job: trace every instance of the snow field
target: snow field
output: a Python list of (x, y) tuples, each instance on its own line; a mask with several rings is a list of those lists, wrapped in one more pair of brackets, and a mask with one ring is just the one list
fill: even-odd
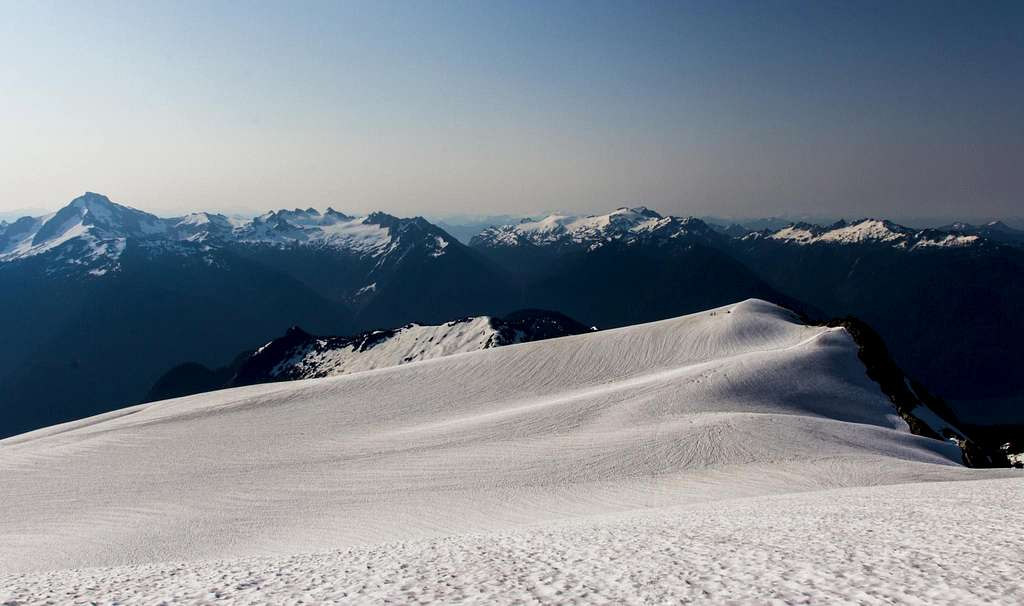
[(668, 508), (540, 525), (509, 532), (464, 535), (300, 555), (61, 571), (0, 577), (0, 600), (7, 604), (84, 603), (110, 604), (207, 603), (536, 603), (587, 604), (714, 603), (1012, 604), (1024, 601), (1024, 583), (1019, 572), (1024, 564), (1024, 483), (1024, 479), (894, 485), (731, 500), (720, 503)]
[(763, 603), (767, 597), (788, 601), (975, 601), (1019, 596), (1021, 485), (1013, 472), (964, 469), (954, 445), (912, 435), (856, 357), (856, 346), (845, 330), (802, 326), (787, 310), (752, 300), (715, 310), (644, 325), (455, 355), (331, 378), (244, 387), (144, 405), (0, 441), (0, 596), (16, 602), (94, 600), (102, 602), (343, 600), (551, 602), (656, 602), (698, 599)]

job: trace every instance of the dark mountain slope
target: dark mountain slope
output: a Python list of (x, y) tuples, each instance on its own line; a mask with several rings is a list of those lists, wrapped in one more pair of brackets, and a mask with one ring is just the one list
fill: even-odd
[(759, 298), (807, 312), (804, 305), (774, 289), (743, 265), (721, 251), (701, 243), (670, 250), (654, 246), (608, 245), (592, 252), (570, 254), (548, 263), (549, 272), (524, 286), (526, 301), (531, 306), (557, 308), (585, 323), (605, 328), (641, 323), (677, 316), (723, 305), (748, 298)]
[(1001, 246), (985, 246), (908, 250), (876, 245), (801, 245), (760, 239), (736, 242), (736, 256), (773, 286), (832, 315), (855, 315), (865, 320), (883, 336), (898, 363), (951, 401), (1024, 395), (1024, 376), (1019, 371), (1024, 361), (1024, 352), (1020, 347), (1024, 334), (1019, 302), (1024, 294), (1024, 257), (1019, 250)]
[(0, 381), (0, 435), (9, 435), (118, 408), (141, 400), (162, 371), (184, 359), (213, 363), (267, 340), (300, 318), (307, 325), (323, 331), (345, 331), (351, 326), (351, 314), (339, 305), (328, 302), (288, 276), (233, 255), (220, 253), (213, 259), (199, 255), (143, 250), (130, 244), (121, 259), (121, 271), (101, 279), (47, 275), (41, 266), (0, 266), (0, 292), (5, 293), (0, 356), (11, 364)]

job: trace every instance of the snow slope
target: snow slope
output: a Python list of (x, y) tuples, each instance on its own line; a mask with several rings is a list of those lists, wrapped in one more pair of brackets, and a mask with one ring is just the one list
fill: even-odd
[[(739, 591), (764, 566), (787, 583), (804, 584), (797, 561), (771, 561), (772, 535), (753, 553), (750, 541), (766, 525), (797, 552), (805, 540), (810, 563), (834, 549), (824, 536), (806, 536), (815, 515), (853, 544), (840, 568), (871, 576), (859, 563), (878, 551), (862, 528), (874, 528), (912, 540), (930, 536), (951, 552), (975, 548), (981, 539), (1020, 553), (1020, 533), (1001, 534), (991, 520), (1020, 518), (1019, 481), (997, 481), (991, 495), (1011, 494), (975, 524), (986, 536), (969, 540), (940, 525), (952, 514), (941, 508), (887, 528), (879, 523), (892, 513), (891, 500), (931, 494), (917, 487), (856, 492), (851, 512), (864, 516), (863, 526), (845, 526), (844, 503), (817, 491), (847, 487), (1003, 477), (1009, 472), (964, 469), (955, 446), (911, 434), (856, 358), (856, 346), (845, 330), (803, 326), (786, 310), (758, 300), (656, 323), (457, 355), (345, 376), (238, 388), (144, 405), (0, 441), (0, 574), (36, 573), (56, 569), (126, 565), (132, 568), (3, 578), (2, 583), (33, 595), (97, 578), (81, 586), (103, 595), (112, 582), (165, 597), (214, 575), (241, 593), (249, 569), (295, 574), (307, 588), (322, 582), (341, 592), (351, 584), (373, 584), (402, 562), (404, 585), (428, 597), (477, 586), (513, 600), (511, 590), (583, 591), (581, 584), (627, 583), (608, 592), (631, 592), (627, 572), (651, 564), (634, 589), (655, 584), (682, 595), (684, 579), (657, 575), (674, 561), (665, 532), (692, 533), (696, 539), (673, 549), (695, 550), (696, 568), (717, 567), (720, 591)], [(497, 575), (490, 590), (470, 577), (443, 582), (447, 569)], [(983, 509), (985, 492), (956, 486), (945, 492)], [(1002, 591), (999, 568), (988, 569), (986, 591)], [(895, 567), (920, 564), (913, 554), (892, 553)], [(783, 522), (790, 503), (812, 516)], [(303, 567), (339, 574), (319, 581), (305, 575)], [(195, 560), (230, 560), (217, 564), (152, 564)], [(736, 569), (715, 564), (730, 553)], [(296, 554), (349, 550), (314, 558)], [(859, 589), (853, 576), (835, 583)], [(566, 577), (544, 572), (565, 565)], [(762, 502), (741, 499), (786, 494)], [(694, 579), (714, 588), (713, 576)], [(604, 554), (629, 561), (600, 562)]]

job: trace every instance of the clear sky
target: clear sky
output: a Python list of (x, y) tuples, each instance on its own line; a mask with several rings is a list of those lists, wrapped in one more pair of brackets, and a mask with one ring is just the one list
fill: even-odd
[(543, 210), (601, 211), (624, 204), (644, 204), (674, 214), (753, 216), (810, 213), (856, 216), (995, 216), (1024, 214), (1024, 2), (774, 1), (641, 2), (483, 1), (363, 2), (0, 1), (0, 210), (56, 207), (87, 189), (162, 215), (197, 209), (236, 211), (329, 204), (349, 212), (382, 209), (396, 214), (527, 213)]

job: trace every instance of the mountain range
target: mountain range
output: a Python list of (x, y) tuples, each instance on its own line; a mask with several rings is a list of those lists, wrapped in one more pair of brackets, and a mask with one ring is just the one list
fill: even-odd
[(54, 214), (0, 224), (0, 379), (0, 436), (145, 401), (153, 385), (170, 369), (187, 362), (218, 370), (242, 352), (255, 350), (297, 324), (312, 334), (351, 335), (417, 323), (427, 327), (470, 316), (499, 316), (524, 308), (554, 309), (585, 325), (604, 329), (662, 319), (755, 297), (785, 305), (815, 322), (854, 314), (878, 330), (902, 368), (949, 401), (961, 418), (982, 425), (1020, 423), (1024, 381), (1016, 371), (1024, 361), (1018, 347), (1024, 332), (1017, 310), (1024, 297), (1024, 251), (1007, 236), (991, 237), (981, 228), (953, 224), (948, 230), (914, 230), (877, 218), (823, 226), (796, 224), (773, 230), (722, 229), (695, 218), (669, 217), (639, 206), (595, 216), (556, 215), (485, 229), (466, 245), (423, 218), (399, 218), (379, 212), (356, 217), (331, 209), (278, 210), (244, 220), (208, 212), (163, 219), (88, 192)]

